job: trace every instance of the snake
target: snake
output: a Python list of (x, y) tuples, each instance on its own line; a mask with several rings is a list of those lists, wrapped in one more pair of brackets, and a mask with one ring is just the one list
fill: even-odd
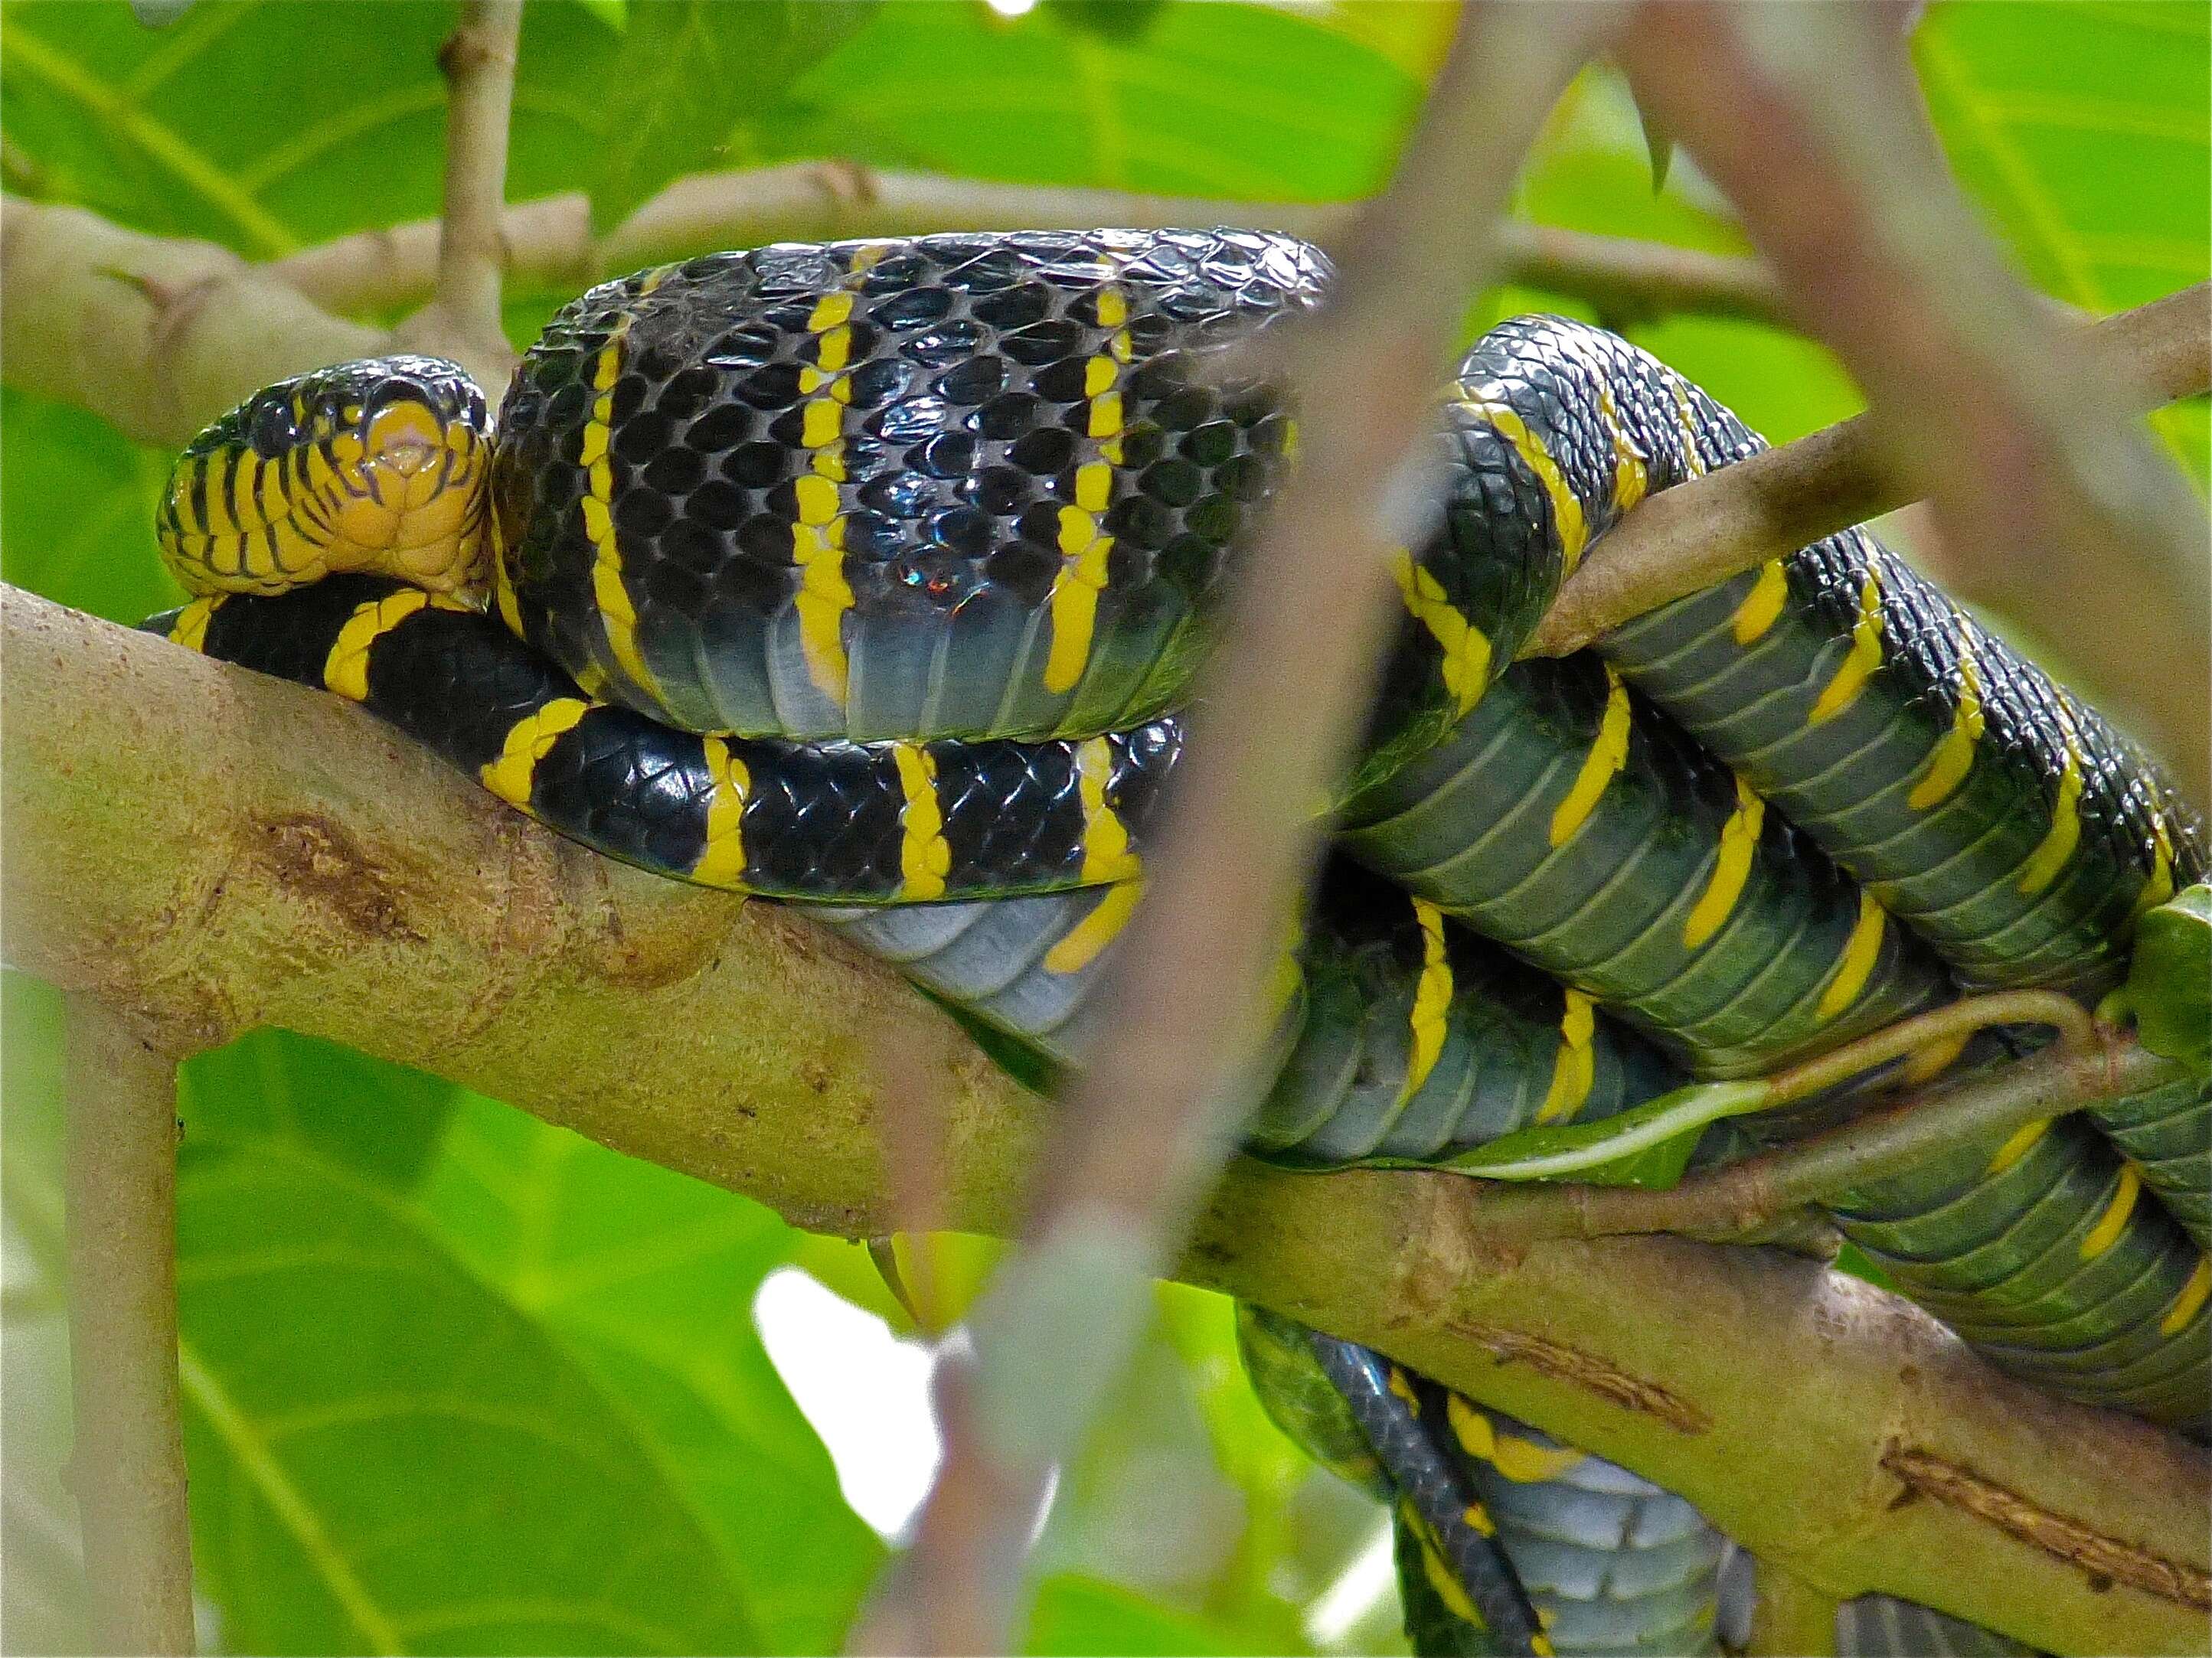
[[(1078, 1064), (1181, 752), (1191, 686), (1261, 515), (1297, 451), (1297, 421), (1251, 343), (1323, 301), (1328, 261), (1294, 238), (1227, 229), (963, 234), (716, 253), (600, 284), (561, 311), (525, 355), (496, 415), (454, 364), (397, 355), (319, 369), (257, 392), (186, 446), (157, 508), (156, 540), (189, 601), (145, 624), (187, 647), (356, 701), (550, 827), (611, 857), (698, 884), (799, 902), (921, 985), (1054, 1062)], [(1334, 851), (1274, 978), (1275, 1030), (1252, 1084), (1249, 1149), (1295, 1167), (1441, 1160), (1525, 1127), (1605, 1119), (1695, 1079), (1756, 1076), (1984, 987), (2034, 983), (2094, 996), (2123, 970), (2132, 923), (2204, 874), (2203, 832), (2171, 785), (2125, 738), (1862, 531), (1852, 530), (1639, 618), (1584, 655), (1516, 662), (1547, 607), (1596, 541), (1648, 496), (1753, 452), (1759, 440), (1699, 389), (1615, 335), (1562, 318), (1505, 322), (1474, 343), (1438, 405), (1429, 516), (1390, 562), (1401, 610), (1358, 759), (1334, 803)], [(1841, 1231), (1996, 1365), (2051, 1390), (2201, 1434), (2212, 1351), (2207, 1199), (2212, 1096), (2188, 1080), (1947, 1153), (1824, 1203)], [(1485, 1486), (1475, 1404), (1317, 1333), (1286, 1363), (1253, 1366), (1277, 1397), (1334, 1400), (1395, 1507), (1408, 1611), (1435, 1649), (1659, 1650), (1713, 1600), (1687, 1564), (1644, 1612), (1577, 1636), (1572, 1583), (1528, 1588), (1498, 1493), (1540, 1517), (1588, 1501), (1565, 1473)], [(1917, 1055), (1914, 1080), (1983, 1055)]]

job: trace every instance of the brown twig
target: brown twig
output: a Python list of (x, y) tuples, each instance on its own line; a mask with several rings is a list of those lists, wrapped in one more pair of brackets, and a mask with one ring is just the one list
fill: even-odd
[(114, 1012), (81, 994), (70, 998), (68, 1032), (67, 1232), (71, 1374), (76, 1442), (71, 1478), (81, 1515), (96, 1649), (119, 1654), (191, 1654), (194, 1649), (192, 1571), (180, 1413), (175, 1289), (175, 1066), (148, 1048)]
[(439, 64), (448, 86), (445, 168), (434, 298), (394, 331), (402, 344), (458, 360), (494, 396), (504, 387), (515, 360), (501, 324), (502, 214), (511, 112), (523, 0), (464, 0), (459, 22), (440, 51)]
[[(1918, 488), (1916, 477), (1891, 461), (1869, 417), (1861, 415), (1650, 497), (1589, 550), (1522, 654), (1561, 656), (1586, 647), (1630, 619), (1906, 503)], [(2212, 282), (2201, 284), (2093, 325), (2088, 337), (2100, 363), (2137, 393), (2130, 406), (2137, 412), (2212, 390)]]
[(2081, 1046), (2062, 1045), (1988, 1075), (1868, 1114), (1815, 1136), (1691, 1177), (1668, 1190), (1568, 1184), (1508, 1187), (1490, 1183), (1471, 1187), (1464, 1200), (1486, 1236), (1514, 1242), (1663, 1232), (1719, 1238), (1751, 1230), (1792, 1210), (1865, 1182), (1899, 1175), (1966, 1139), (2001, 1134), (2044, 1119), (2172, 1081), (2182, 1074), (2179, 1066), (2144, 1051), (2130, 1036)]
[(1893, 20), (1875, 6), (1761, 7), (1687, 0), (1643, 7), (1623, 48), (1642, 100), (1674, 129), (1735, 204), (1806, 319), (1867, 389), (1881, 445), (1934, 507), (1955, 556), (1972, 550), (1987, 577), (1980, 594), (2033, 626), (2048, 618), (2085, 676), (2130, 711), (2200, 801), (2212, 786), (2212, 581), (2204, 510), (2180, 475), (2130, 419), (2124, 392), (2075, 331), (2062, 327), (2009, 271), (1944, 163)]
[[(562, 291), (635, 267), (725, 248), (782, 240), (890, 236), (957, 230), (1233, 225), (1284, 231), (1328, 244), (1355, 222), (1363, 203), (1271, 202), (1173, 197), (1068, 186), (1042, 186), (875, 168), (845, 161), (813, 161), (690, 176), (671, 184), (601, 240), (591, 236), (587, 198), (577, 191), (508, 207), (503, 222), (507, 275), (519, 284)], [(1778, 323), (1784, 316), (1776, 283), (1755, 259), (1506, 220), (1498, 225), (1498, 268), (1504, 279), (1584, 300), (1618, 320), (1691, 313)], [(324, 307), (341, 313), (388, 307), (428, 295), (434, 268), (437, 222), (425, 221), (348, 235), (287, 257), (267, 268)]]
[(1384, 635), (1385, 563), (1405, 503), (1376, 498), (1376, 481), (1395, 483), (1431, 422), (1425, 387), (1443, 374), (1465, 299), (1490, 270), (1494, 219), (1535, 127), (1612, 17), (1607, 9), (1472, 6), (1392, 185), (1345, 240), (1346, 258), (1325, 307), (1290, 354), (1290, 399), (1300, 413), (1300, 463), (1270, 510), (1202, 696), (1193, 744), (1126, 951), (1103, 993), (1115, 1046), (1078, 1080), (1042, 1174), (1023, 1252), (1004, 1266), (974, 1320), (979, 1366), (966, 1406), (946, 1422), (946, 1457), (902, 1576), (859, 1641), (861, 1650), (989, 1651), (1004, 1647), (1033, 1494), (1124, 1363), (1146, 1303), (1140, 1287), (1170, 1256), (1204, 1191), (1234, 1148), (1239, 1100), (1233, 1081), (1262, 1023), (1257, 993), (1281, 944), (1290, 902), (1309, 877), (1319, 841), (1310, 804), (1326, 796), (1355, 732), (1370, 665)]
[[(340, 700), (246, 673), (10, 590), (0, 602), (8, 718), (0, 726), (6, 938), (11, 963), (66, 988), (129, 1007), (165, 1052), (188, 1054), (272, 1023), (442, 1074), (624, 1152), (754, 1196), (810, 1230), (866, 1239), (899, 1224), (882, 1164), (884, 1096), (856, 1029), (931, 1056), (946, 1022), (894, 977), (791, 911), (656, 880), (568, 846)], [(1176, 1272), (1358, 1340), (1675, 1491), (1753, 1552), (1818, 1564), (1807, 1576), (1839, 1597), (1881, 1588), (2005, 1631), (2048, 1650), (2197, 1651), (2203, 1617), (2168, 1599), (2060, 1566), (1978, 1515), (1932, 1502), (1893, 1506), (1902, 1488), (1877, 1457), (1896, 1433), (2095, 1534), (2202, 1572), (2206, 1466), (2201, 1453), (2170, 1434), (2004, 1380), (1902, 1301), (1791, 1256), (1650, 1237), (1502, 1246), (1449, 1174), (1290, 1175), (1243, 1162), (1219, 1187)], [(946, 1078), (945, 1224), (967, 1231), (1010, 1232), (1050, 1116), (971, 1048), (954, 1048)]]

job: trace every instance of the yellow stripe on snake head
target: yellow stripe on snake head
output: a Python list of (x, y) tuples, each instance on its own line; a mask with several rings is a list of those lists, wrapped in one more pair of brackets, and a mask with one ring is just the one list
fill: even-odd
[(749, 770), (731, 751), (726, 739), (709, 735), (701, 739), (712, 789), (708, 804), (702, 852), (690, 872), (690, 878), (703, 885), (727, 889), (740, 888), (747, 863), (741, 824), (750, 786)]
[(1611, 780), (1626, 766), (1631, 736), (1631, 709), (1626, 685), (1609, 664), (1605, 669), (1609, 689), (1597, 735), (1572, 786), (1555, 809), (1549, 826), (1549, 845), (1555, 848), (1564, 845), (1588, 820)]
[(1886, 924), (1886, 914), (1870, 893), (1861, 893), (1859, 915), (1846, 942), (1834, 975), (1816, 1006), (1816, 1019), (1824, 1023), (1839, 1015), (1855, 1001), (1865, 987), (1880, 955)]
[(1697, 950), (1711, 938), (1734, 908), (1746, 885), (1763, 826), (1764, 800), (1739, 777), (1735, 780), (1737, 805), (1723, 826), (1713, 870), (1705, 890), (1686, 920), (1682, 940), (1685, 950)]
[(1431, 1074), (1444, 1046), (1455, 984), (1439, 908), (1416, 897), (1411, 902), (1422, 939), (1423, 965), (1415, 989), (1409, 1017), (1409, 1048), (1407, 1072), (1396, 1100), (1401, 1107), (1413, 1097)]
[(574, 728), (593, 706), (580, 699), (563, 698), (550, 701), (518, 721), (507, 732), (499, 757), (480, 768), (480, 780), (492, 793), (528, 812), (534, 770), (562, 735)]
[(342, 627), (327, 655), (323, 672), (325, 686), (335, 694), (356, 701), (366, 701), (369, 689), (367, 678), (370, 651), (375, 641), (406, 618), (428, 605), (430, 596), (420, 589), (406, 588), (357, 606)]
[(214, 594), (196, 598), (181, 608), (167, 635), (169, 640), (197, 653), (204, 651), (206, 632), (215, 610), (223, 604), (226, 595)]
[(936, 767), (933, 755), (921, 744), (903, 742), (892, 745), (902, 793), (901, 898), (907, 902), (927, 902), (944, 896), (951, 860), (951, 847), (943, 833), (943, 811), (936, 789)]
[(1870, 571), (1864, 580), (1849, 648), (1827, 685), (1824, 687), (1808, 715), (1807, 726), (1817, 726), (1841, 713), (1856, 700), (1882, 659), (1881, 635), (1882, 607), (1879, 583)]

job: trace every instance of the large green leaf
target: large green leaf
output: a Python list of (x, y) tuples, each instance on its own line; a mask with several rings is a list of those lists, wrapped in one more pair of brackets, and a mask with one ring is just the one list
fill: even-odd
[(580, 1363), (528, 1313), (473, 1276), (399, 1198), (313, 1151), (276, 1142), (188, 1142), (179, 1168), (179, 1282), (196, 1561), (223, 1611), (226, 1644), (245, 1651), (754, 1651), (761, 1645), (742, 1590), (664, 1465)]
[(792, 1258), (799, 1236), (764, 1206), (606, 1150), (473, 1096), (459, 1110), (421, 1191), (430, 1223), (479, 1274), (552, 1333), (617, 1404), (658, 1472), (697, 1517), (773, 1650), (825, 1651), (839, 1646), (858, 1599), (884, 1560), (883, 1545), (843, 1501), (830, 1460), (775, 1373), (754, 1326), (750, 1309), (763, 1278)]
[(866, 0), (759, 0), (737, 6), (722, 0), (647, 0), (631, 10), (621, 50), (607, 82), (607, 138), (591, 195), (592, 227), (604, 232), (663, 185), (683, 174), (743, 162), (785, 82), (857, 28), (870, 9)]

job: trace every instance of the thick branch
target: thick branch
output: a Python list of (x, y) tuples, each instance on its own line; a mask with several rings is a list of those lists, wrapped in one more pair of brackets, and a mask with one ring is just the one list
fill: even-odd
[(75, 1433), (71, 1482), (78, 1502), (98, 1649), (121, 1654), (189, 1654), (193, 1651), (192, 1578), (179, 1400), (175, 1285), (175, 1075), (173, 1062), (148, 1048), (113, 1012), (77, 995), (70, 1003), (66, 1232), (70, 1267), (70, 1359)]
[[(802, 1226), (866, 1238), (897, 1224), (881, 1151), (885, 1113), (871, 1044), (928, 1057), (945, 1108), (945, 1224), (983, 1232), (1010, 1230), (1041, 1114), (915, 995), (792, 912), (653, 880), (566, 846), (337, 701), (247, 674), (11, 591), (4, 601), (6, 935), (16, 964), (120, 1009), (165, 1052), (187, 1052), (277, 1023), (451, 1077), (617, 1148), (762, 1199)], [(1191, 1281), (1252, 1297), (1366, 1342), (1683, 1493), (1741, 1541), (1838, 1597), (1879, 1588), (2064, 1650), (2196, 1651), (2202, 1619), (2174, 1597), (2054, 1565), (2047, 1551), (1965, 1508), (1932, 1501), (1891, 1506), (1908, 1487), (1881, 1462), (1886, 1446), (1913, 1448), (2199, 1583), (2207, 1567), (2203, 1455), (2141, 1423), (2047, 1399), (1996, 1376), (1904, 1303), (1805, 1260), (1657, 1238), (1500, 1248), (1456, 1177), (1400, 1174), (1294, 1176), (1240, 1163), (1218, 1191), (1178, 1270)]]
[[(520, 283), (562, 290), (655, 262), (768, 242), (994, 229), (1237, 226), (1279, 230), (1330, 243), (1351, 226), (1363, 203), (1263, 202), (1181, 197), (1079, 187), (1032, 185), (878, 169), (834, 159), (696, 175), (673, 182), (600, 240), (591, 236), (587, 198), (577, 191), (507, 208), (503, 224), (507, 275)], [(1616, 321), (1686, 312), (1775, 323), (1784, 317), (1771, 276), (1753, 259), (1506, 220), (1498, 225), (1500, 270), (1507, 280), (1583, 300)], [(339, 313), (407, 302), (427, 295), (435, 271), (437, 222), (424, 221), (349, 235), (290, 256), (267, 268), (323, 307)]]

